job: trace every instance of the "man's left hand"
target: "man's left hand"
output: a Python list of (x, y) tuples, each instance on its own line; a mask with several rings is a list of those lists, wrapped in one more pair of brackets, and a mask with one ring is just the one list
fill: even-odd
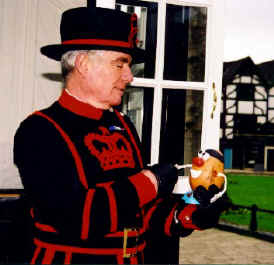
[(226, 193), (221, 197), (216, 200), (215, 202), (211, 203), (210, 204), (210, 199), (216, 194), (220, 192), (220, 191), (216, 185), (211, 185), (208, 190), (201, 186), (197, 187), (193, 194), (195, 198), (201, 203), (197, 206), (197, 210), (192, 214), (192, 220), (193, 224), (194, 224), (201, 229), (204, 229), (214, 227), (218, 222), (220, 216), (223, 211), (228, 210), (231, 205), (231, 203)]

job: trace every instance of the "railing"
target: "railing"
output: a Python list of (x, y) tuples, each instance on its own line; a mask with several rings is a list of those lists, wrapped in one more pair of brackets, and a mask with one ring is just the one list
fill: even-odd
[(247, 209), (251, 211), (251, 216), (249, 226), (249, 230), (252, 232), (256, 232), (258, 228), (257, 217), (257, 212), (263, 212), (267, 213), (274, 214), (274, 211), (270, 210), (263, 209), (259, 208), (258, 207), (256, 204), (253, 204), (251, 207), (247, 206), (237, 205), (233, 204), (232, 209), (232, 210), (236, 210), (240, 208), (241, 209)]
[(260, 239), (266, 240), (272, 242), (274, 242), (274, 235), (273, 233), (263, 232), (258, 231), (257, 212), (262, 212), (267, 213), (274, 214), (274, 210), (269, 210), (258, 208), (259, 207), (255, 204), (251, 205), (253, 206), (247, 206), (232, 204), (230, 210), (246, 209), (251, 211), (251, 215), (249, 224), (248, 229), (245, 229), (240, 227), (236, 225), (232, 225), (225, 223), (220, 223), (218, 224), (218, 228), (229, 231), (235, 232), (246, 235), (253, 236)]

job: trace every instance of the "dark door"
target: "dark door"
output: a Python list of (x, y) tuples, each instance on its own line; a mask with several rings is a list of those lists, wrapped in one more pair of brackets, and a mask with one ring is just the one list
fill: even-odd
[(274, 171), (274, 149), (271, 149), (267, 151), (267, 171)]

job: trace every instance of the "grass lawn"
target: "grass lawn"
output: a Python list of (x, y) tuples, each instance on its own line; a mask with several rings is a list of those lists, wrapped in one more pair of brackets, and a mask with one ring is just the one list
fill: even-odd
[[(251, 206), (255, 203), (259, 209), (274, 210), (274, 176), (266, 176), (231, 174), (227, 174), (228, 180), (228, 195), (234, 204), (245, 206)], [(232, 223), (237, 224), (249, 226), (251, 215), (250, 211), (245, 209), (240, 209), (236, 211), (229, 211), (228, 213), (224, 213), (221, 217), (221, 219)], [(274, 232), (274, 214), (267, 213), (263, 213), (258, 211), (257, 216), (258, 230), (263, 231)]]

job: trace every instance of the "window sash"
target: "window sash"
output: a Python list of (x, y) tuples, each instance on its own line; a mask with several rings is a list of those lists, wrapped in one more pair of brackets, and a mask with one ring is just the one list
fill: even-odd
[[(142, 1), (158, 3), (157, 39), (156, 54), (156, 62), (155, 77), (151, 79), (145, 78), (135, 78), (131, 84), (133, 86), (154, 87), (154, 98), (153, 107), (152, 130), (151, 157), (152, 164), (158, 162), (159, 154), (160, 132), (162, 97), (164, 87), (165, 88), (202, 90), (204, 93), (204, 99), (202, 133), (201, 148), (219, 148), (220, 113), (221, 99), (223, 53), (224, 25), (224, 0), (142, 0)], [(163, 80), (164, 60), (165, 43), (166, 9), (167, 4), (187, 6), (207, 7), (206, 53), (205, 62), (205, 77), (204, 82), (189, 82), (181, 81)], [(115, 8), (115, 0), (97, 0), (97, 6), (106, 5), (110, 8)]]

